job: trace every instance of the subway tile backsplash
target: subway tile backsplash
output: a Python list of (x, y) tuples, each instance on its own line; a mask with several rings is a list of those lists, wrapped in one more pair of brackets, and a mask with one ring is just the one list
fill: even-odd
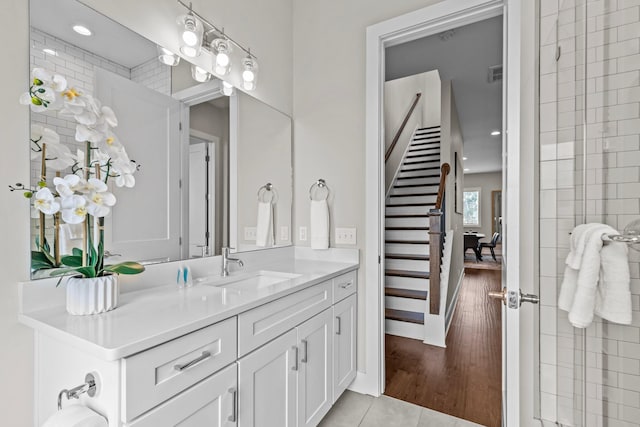
[[(587, 330), (584, 344), (582, 331), (571, 327), (566, 313), (557, 309), (557, 294), (563, 277), (564, 259), (568, 251), (570, 230), (586, 218), (587, 222), (604, 222), (620, 230), (633, 220), (640, 218), (640, 0), (540, 0), (540, 196), (541, 216), (540, 239), (541, 349), (541, 416), (545, 420), (569, 426), (583, 426), (583, 392), (586, 397), (586, 426), (640, 426), (640, 251), (630, 251), (630, 263), (633, 316), (632, 326), (618, 325), (597, 318)], [(583, 119), (586, 115), (586, 152), (583, 146)], [(586, 53), (584, 33), (585, 1), (586, 5)], [(582, 108), (586, 85), (586, 113)], [(583, 185), (586, 185), (586, 200), (583, 200)], [(557, 47), (562, 51), (556, 62)], [(584, 183), (583, 163), (586, 167)]]

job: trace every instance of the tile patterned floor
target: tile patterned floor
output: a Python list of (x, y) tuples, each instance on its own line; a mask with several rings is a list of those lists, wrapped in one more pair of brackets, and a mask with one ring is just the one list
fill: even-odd
[(319, 427), (483, 427), (477, 424), (392, 398), (384, 395), (377, 398), (352, 392), (346, 391), (319, 425)]

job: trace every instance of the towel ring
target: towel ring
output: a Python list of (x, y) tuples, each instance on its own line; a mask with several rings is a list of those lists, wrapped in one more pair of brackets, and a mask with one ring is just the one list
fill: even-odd
[(311, 201), (315, 200), (314, 197), (314, 190), (316, 190), (315, 193), (324, 190), (326, 194), (325, 194), (323, 198), (317, 200), (327, 200), (328, 196), (329, 196), (330, 190), (324, 179), (319, 179), (314, 183), (312, 184), (309, 190), (309, 197)]
[[(273, 203), (276, 197), (276, 193), (275, 189), (271, 183), (267, 183), (258, 190), (257, 194), (257, 198), (259, 202), (269, 203)], [(268, 198), (267, 200), (267, 196), (271, 196)]]

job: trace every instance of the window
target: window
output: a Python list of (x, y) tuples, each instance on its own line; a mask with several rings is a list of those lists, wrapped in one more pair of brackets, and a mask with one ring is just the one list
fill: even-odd
[(469, 188), (464, 190), (463, 197), (463, 216), (464, 226), (469, 227), (480, 227), (481, 225), (480, 211), (481, 189), (479, 188)]

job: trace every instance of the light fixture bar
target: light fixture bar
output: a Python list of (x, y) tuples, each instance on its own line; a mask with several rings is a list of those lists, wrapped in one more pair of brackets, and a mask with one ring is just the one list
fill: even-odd
[(250, 50), (245, 48), (239, 43), (230, 37), (221, 29), (213, 24), (205, 18), (193, 10), (191, 3), (189, 5), (185, 4), (182, 0), (177, 0), (177, 2), (187, 9), (196, 17), (205, 24), (212, 28), (206, 32), (205, 30), (205, 35), (211, 32), (211, 29), (220, 34), (229, 41), (231, 42), (251, 57), (258, 59), (255, 55), (250, 52)]

